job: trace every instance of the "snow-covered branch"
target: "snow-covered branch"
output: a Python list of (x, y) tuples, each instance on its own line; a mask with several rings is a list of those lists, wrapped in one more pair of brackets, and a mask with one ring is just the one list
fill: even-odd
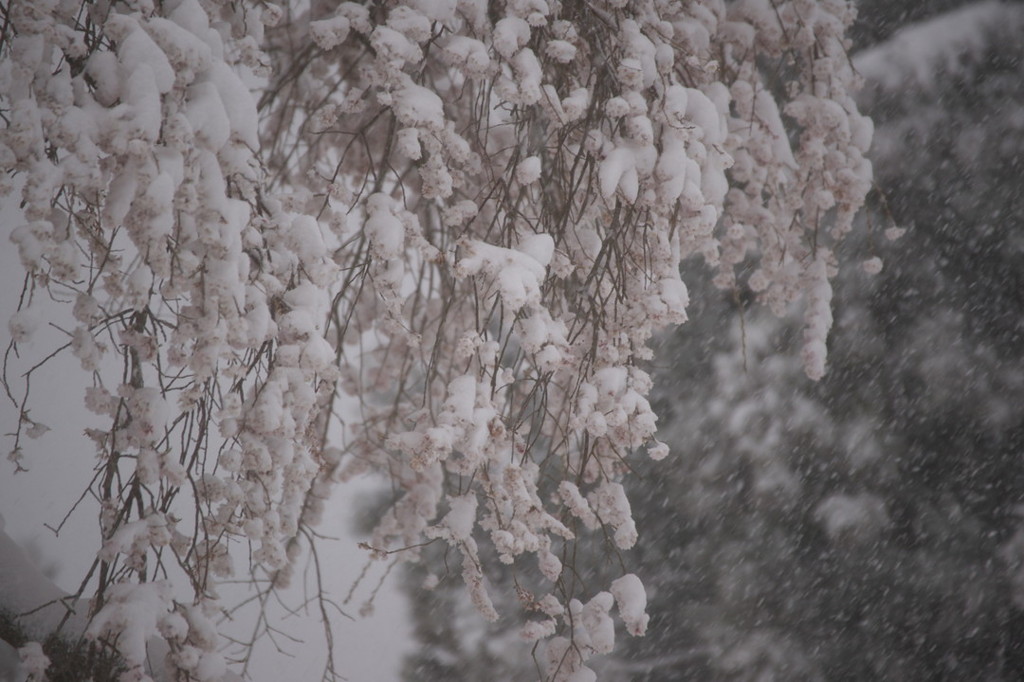
[[(369, 472), (385, 473), (395, 494), (370, 543), (376, 552), (416, 560), (425, 542), (440, 540), (461, 556), (465, 583), (481, 614), (498, 618), (486, 581), (492, 556), (523, 575), (522, 609), (543, 613), (523, 634), (550, 642), (545, 673), (552, 680), (585, 679), (587, 658), (614, 646), (613, 605), (631, 634), (644, 634), (643, 587), (629, 572), (610, 586), (589, 584), (572, 561), (576, 542), (626, 551), (638, 540), (621, 480), (638, 452), (665, 457), (649, 401), (649, 340), (656, 331), (686, 321), (689, 296), (680, 271), (688, 257), (703, 257), (724, 289), (748, 287), (775, 310), (807, 298), (806, 373), (823, 374), (835, 251), (869, 188), (871, 127), (849, 95), (857, 83), (843, 38), (854, 12), (845, 1), (551, 2), (543, 0), (274, 4), (206, 0), (10, 4), (2, 40), (0, 157), (6, 201), (18, 201), (25, 221), (11, 233), (29, 277), (11, 333), (20, 352), (32, 335), (28, 312), (43, 297), (68, 305), (75, 320), (66, 342), (92, 381), (83, 402), (108, 425), (88, 432), (98, 463), (89, 494), (97, 501), (102, 540), (91, 581), (89, 636), (112, 644), (129, 665), (140, 666), (149, 635), (162, 637), (182, 678), (218, 679), (225, 667), (215, 628), (218, 582), (236, 574), (234, 547), (245, 545), (259, 591), (288, 585), (335, 483)], [(22, 441), (38, 431), (25, 415), (15, 436), (17, 457), (28, 457)], [(8, 395), (21, 394), (4, 366)]]

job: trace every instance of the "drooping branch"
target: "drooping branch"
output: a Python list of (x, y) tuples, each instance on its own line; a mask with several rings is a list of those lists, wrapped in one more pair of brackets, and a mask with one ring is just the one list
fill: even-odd
[(29, 320), (36, 297), (70, 303), (69, 348), (91, 380), (84, 404), (106, 424), (89, 432), (99, 462), (88, 495), (97, 502), (102, 544), (90, 579), (93, 636), (115, 640), (128, 665), (142, 666), (148, 636), (162, 636), (181, 675), (214, 679), (225, 664), (212, 631), (218, 582), (235, 574), (241, 547), (258, 595), (288, 585), (335, 483), (371, 470), (386, 475), (394, 493), (370, 543), (379, 552), (417, 561), (428, 542), (442, 542), (459, 555), (470, 598), (484, 616), (498, 618), (486, 573), (509, 565), (522, 577), (519, 610), (536, 614), (523, 635), (548, 642), (546, 675), (557, 680), (583, 670), (588, 656), (610, 651), (613, 607), (634, 635), (643, 634), (642, 590), (590, 584), (572, 560), (576, 543), (593, 543), (615, 554), (638, 539), (621, 481), (639, 452), (665, 458), (649, 401), (649, 340), (657, 330), (685, 321), (689, 295), (680, 270), (689, 257), (703, 257), (725, 289), (746, 286), (775, 309), (806, 298), (805, 368), (814, 379), (823, 374), (835, 251), (868, 187), (870, 128), (848, 96), (856, 82), (842, 39), (853, 13), (847, 2), (543, 2), (310, 3), (308, 7), (174, 0), (163, 3), (12, 4), (5, 20), (0, 106), (12, 112), (0, 138), (5, 197), (17, 199), (24, 221), (12, 234), (29, 279), (16, 329), (19, 345), (32, 336)]

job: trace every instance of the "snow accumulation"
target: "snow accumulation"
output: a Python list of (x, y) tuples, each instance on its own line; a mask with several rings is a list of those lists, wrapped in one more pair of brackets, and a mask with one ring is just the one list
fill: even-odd
[(622, 618), (630, 634), (634, 636), (641, 636), (645, 634), (649, 621), (649, 617), (646, 612), (647, 601), (646, 592), (640, 579), (635, 574), (627, 574), (612, 582), (610, 590), (615, 599), (616, 604)]
[(535, 235), (522, 242), (517, 250), (496, 246), (480, 241), (467, 242), (464, 247), (465, 253), (456, 266), (456, 276), (462, 278), (482, 273), (494, 281), (503, 302), (514, 312), (529, 304), (536, 306), (540, 301), (540, 286), (546, 275), (546, 267), (553, 253), (553, 241), (549, 235)]

